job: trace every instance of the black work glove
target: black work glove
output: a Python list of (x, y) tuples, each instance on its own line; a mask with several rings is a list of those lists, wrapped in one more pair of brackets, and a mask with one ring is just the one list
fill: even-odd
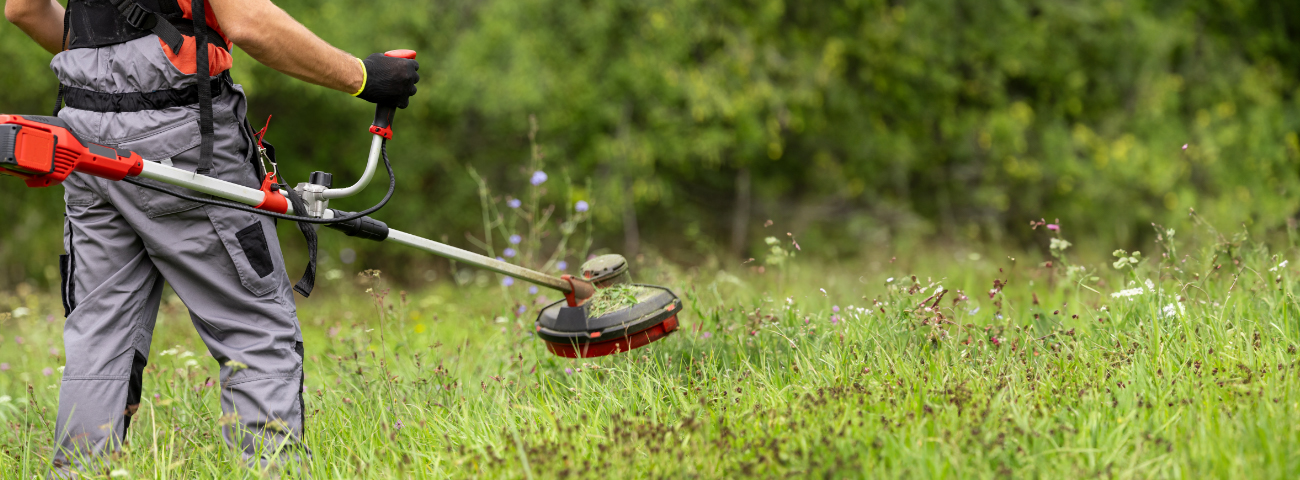
[(415, 85), (419, 80), (418, 70), (419, 66), (417, 61), (410, 59), (388, 57), (381, 53), (373, 53), (361, 61), (366, 71), (366, 79), (363, 88), (356, 96), (362, 99), (381, 105), (407, 108), (409, 97), (414, 95), (417, 90)]

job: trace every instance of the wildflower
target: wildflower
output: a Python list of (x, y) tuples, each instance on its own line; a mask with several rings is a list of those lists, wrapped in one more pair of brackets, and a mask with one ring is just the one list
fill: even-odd
[(706, 339), (710, 338), (712, 336), (711, 333), (711, 332), (706, 331), (701, 334), (701, 338)]
[(161, 395), (157, 393), (154, 394), (154, 398), (155, 400), (159, 400), (161, 399)]
[(518, 199), (512, 198), (507, 201), (507, 205), (511, 208), (513, 209), (518, 208), (521, 206), (521, 201)]
[(42, 370), (43, 375), (48, 377), (53, 375), (54, 371), (51, 367), (47, 367)]
[(1114, 298), (1124, 298), (1142, 295), (1146, 291), (1141, 287), (1134, 287), (1136, 288), (1127, 289), (1112, 293), (1111, 296)]
[(115, 469), (110, 472), (110, 477), (117, 478), (124, 477), (128, 477), (131, 473), (125, 469)]
[(508, 258), (513, 258), (517, 253), (516, 249), (511, 248), (507, 248), (503, 251), (503, 255)]
[(933, 293), (933, 294), (937, 294), (942, 292), (944, 291), (944, 287), (942, 285), (938, 285), (940, 286), (937, 286)]
[(514, 284), (514, 279), (511, 277), (505, 277), (504, 279), (503, 277), (501, 284), (504, 286), (508, 287)]
[(1270, 272), (1275, 272), (1279, 270), (1279, 269), (1283, 269), (1287, 266), (1288, 262), (1289, 261), (1285, 260), (1281, 262), (1281, 263), (1274, 267), (1269, 269)]
[(1055, 231), (1059, 231), (1061, 227), (1057, 224), (1047, 224), (1046, 227), (1049, 230)]
[(194, 367), (200, 365), (197, 361), (193, 359), (188, 360), (184, 362), (184, 367)]
[(837, 313), (840, 311), (840, 307), (836, 306), (832, 306), (832, 311), (836, 313)]
[(894, 278), (892, 277), (890, 277), (886, 279), (886, 283), (892, 283), (894, 280)]
[(521, 315), (527, 311), (526, 306), (522, 305), (519, 305), (517, 309), (517, 314)]
[(394, 424), (394, 429), (399, 431), (404, 428), (404, 426), (403, 422), (399, 419)]
[(1164, 316), (1168, 318), (1179, 317), (1183, 316), (1185, 314), (1185, 310), (1184, 306), (1180, 303), (1176, 303), (1167, 305), (1162, 309)]
[(819, 288), (819, 289), (823, 294), (825, 296), (829, 296), (824, 288)]
[(29, 314), (31, 310), (26, 307), (18, 307), (12, 311), (13, 318), (20, 318), (25, 316)]
[(514, 244), (516, 245), (520, 243), (522, 239), (519, 235), (515, 234), (512, 234), (509, 238), (509, 243)]
[(497, 255), (496, 260), (503, 262), (505, 261), (505, 258), (501, 257), (502, 256), (498, 256)]
[(60, 353), (58, 349), (54, 347), (51, 347), (49, 351), (50, 355), (58, 357)]
[(589, 209), (589, 205), (587, 201), (579, 200), (575, 205), (575, 211), (580, 212), (587, 212)]
[(573, 369), (571, 368), (566, 368), (565, 371), (566, 374), (571, 375), (574, 373)]
[(11, 368), (9, 364), (7, 363), (0, 363), (0, 371), (7, 371)]
[(830, 321), (832, 325), (836, 325), (837, 324), (839, 320), (839, 316), (837, 315), (833, 315), (830, 317)]
[(557, 270), (563, 271), (567, 269), (567, 262), (566, 262), (562, 260), (556, 263), (555, 266)]
[(16, 344), (20, 345), (24, 345), (25, 341), (22, 336), (15, 336), (15, 340)]
[(1185, 151), (1188, 149), (1189, 144), (1185, 144), (1182, 146), (1182, 150)]
[(535, 186), (538, 186), (546, 182), (548, 178), (547, 174), (543, 171), (538, 170), (534, 172), (530, 180), (530, 183)]
[(528, 290), (529, 295), (534, 295), (538, 293), (538, 291), (539, 291), (537, 286), (530, 286)]
[(1155, 286), (1153, 282), (1149, 279), (1146, 279), (1145, 282), (1146, 287), (1150, 290), (1153, 291), (1155, 290)]

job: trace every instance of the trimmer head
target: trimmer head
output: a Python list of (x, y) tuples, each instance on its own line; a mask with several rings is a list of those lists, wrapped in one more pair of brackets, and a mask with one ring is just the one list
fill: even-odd
[[(597, 357), (631, 350), (665, 337), (678, 327), (677, 314), (682, 308), (682, 301), (666, 287), (630, 283), (626, 260), (618, 255), (605, 255), (591, 260), (583, 265), (583, 276), (599, 288), (596, 299), (600, 298), (599, 290), (615, 287), (627, 290), (626, 295), (635, 296), (635, 303), (611, 311), (593, 312), (593, 308), (605, 310), (598, 301), (589, 300), (578, 307), (572, 307), (564, 300), (549, 305), (540, 312), (536, 324), (537, 333), (551, 352), (562, 357), (577, 358)], [(633, 299), (624, 296), (625, 303)]]

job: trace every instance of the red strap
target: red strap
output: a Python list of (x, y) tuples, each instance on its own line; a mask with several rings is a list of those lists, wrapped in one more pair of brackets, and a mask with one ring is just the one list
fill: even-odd
[(259, 147), (263, 147), (262, 143), (265, 135), (269, 127), (272, 116), (269, 115), (267, 120), (262, 129), (255, 134), (256, 141)]

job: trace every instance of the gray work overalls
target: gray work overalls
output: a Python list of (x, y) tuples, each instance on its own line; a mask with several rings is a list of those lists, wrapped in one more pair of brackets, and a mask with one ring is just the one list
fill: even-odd
[[(64, 182), (66, 209), (63, 296), (68, 313), (64, 335), (67, 360), (61, 383), (54, 462), (59, 471), (118, 449), (145, 392), (142, 379), (165, 280), (189, 309), (192, 322), (213, 358), (201, 357), (200, 369), (222, 365), (215, 388), (220, 389), (224, 439), (250, 462), (263, 463), (271, 451), (300, 451), (303, 422), (302, 335), (272, 218), (196, 203), (131, 185), (74, 173)], [(195, 75), (181, 72), (186, 56), (173, 56), (156, 35), (147, 35), (118, 44), (70, 49), (57, 55), (50, 64), (67, 92), (67, 106), (57, 114), (85, 141), (135, 151), (145, 158), (191, 171), (200, 170), (198, 106), (187, 103), (186, 88), (194, 89)], [(246, 100), (241, 87), (230, 82), (228, 75), (213, 76), (214, 155), (207, 175), (255, 188), (259, 187), (257, 157), (245, 119)], [(187, 36), (190, 72), (194, 71), (193, 38)], [(78, 5), (96, 2), (71, 0), (75, 34)], [(179, 377), (178, 390), (189, 391), (197, 384)]]

